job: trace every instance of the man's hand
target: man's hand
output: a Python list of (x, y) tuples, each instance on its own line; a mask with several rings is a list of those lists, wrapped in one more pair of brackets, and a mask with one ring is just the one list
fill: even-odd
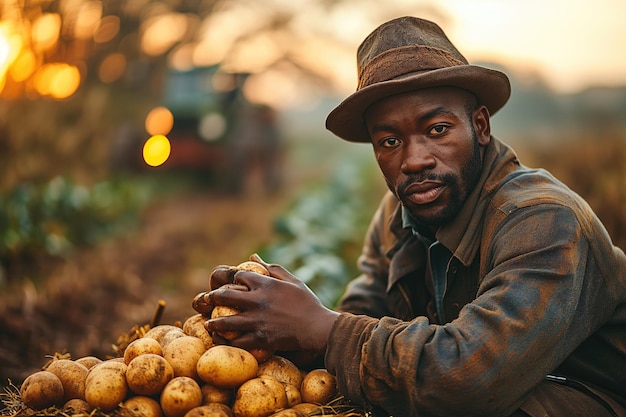
[[(235, 315), (208, 320), (206, 326), (209, 331), (223, 333), (229, 331), (236, 331), (242, 334), (231, 341), (233, 345), (245, 348), (262, 348), (274, 351), (308, 351), (323, 354), (326, 349), (329, 334), (338, 313), (326, 308), (312, 291), (301, 281), (281, 266), (265, 263), (254, 255), (251, 259), (264, 265), (270, 273), (270, 277), (248, 271), (238, 271), (231, 267), (224, 266), (216, 267), (211, 276), (210, 286), (212, 290), (202, 296), (209, 310), (214, 305), (224, 305), (236, 308), (241, 312)], [(223, 285), (230, 282), (246, 286), (250, 291), (223, 288)]]

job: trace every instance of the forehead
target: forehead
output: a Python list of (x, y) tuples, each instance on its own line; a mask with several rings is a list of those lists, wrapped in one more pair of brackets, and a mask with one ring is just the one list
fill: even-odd
[(463, 89), (452, 87), (435, 87), (423, 89), (415, 90), (389, 96), (375, 102), (369, 106), (364, 115), (366, 119), (371, 116), (376, 115), (380, 116), (391, 111), (399, 111), (405, 109), (409, 105), (411, 111), (415, 112), (421, 109), (427, 110), (436, 107), (447, 109), (451, 111), (458, 110), (464, 111), (468, 102), (474, 97), (471, 93)]

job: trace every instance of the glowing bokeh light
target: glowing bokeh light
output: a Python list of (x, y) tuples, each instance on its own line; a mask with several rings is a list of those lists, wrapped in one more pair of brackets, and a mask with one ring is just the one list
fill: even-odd
[(126, 69), (127, 63), (126, 56), (121, 53), (114, 53), (107, 56), (101, 63), (98, 69), (98, 76), (100, 80), (104, 83), (111, 83), (118, 80), (123, 76)]
[(67, 64), (57, 64), (51, 80), (50, 94), (53, 98), (60, 99), (64, 99), (74, 94), (80, 85), (80, 73), (77, 67)]
[(153, 135), (145, 143), (143, 147), (143, 158), (147, 165), (155, 167), (161, 165), (166, 162), (170, 155), (171, 151), (171, 145), (169, 139), (163, 135)]
[(17, 58), (14, 62), (10, 69), (10, 73), (12, 78), (17, 82), (21, 82), (25, 80), (31, 76), (35, 70), (37, 61), (34, 53), (30, 50), (24, 50)]
[(60, 15), (55, 13), (46, 13), (38, 17), (34, 22), (32, 26), (32, 40), (35, 48), (41, 51), (45, 51), (50, 50), (56, 47), (58, 43), (60, 34), (62, 20)]
[(173, 126), (174, 120), (173, 114), (171, 112), (168, 108), (161, 106), (153, 108), (146, 117), (145, 122), (145, 128), (147, 132), (151, 135), (167, 135), (171, 130)]
[(81, 5), (77, 15), (74, 31), (75, 37), (78, 39), (89, 39), (95, 34), (100, 24), (102, 13), (102, 5), (100, 1), (88, 1)]
[(120, 28), (120, 19), (118, 16), (110, 15), (102, 18), (97, 29), (95, 31), (93, 38), (96, 43), (100, 43), (102, 44), (110, 41), (115, 38), (119, 32)]
[(150, 19), (144, 24), (144, 28), (141, 40), (141, 48), (147, 55), (156, 56), (163, 54), (168, 50), (185, 35), (188, 25), (187, 17), (184, 14), (172, 13), (157, 16)]
[(80, 73), (77, 67), (64, 63), (52, 63), (41, 66), (34, 75), (35, 81), (35, 87), (38, 93), (43, 96), (48, 95), (56, 99), (64, 99), (75, 93), (80, 84)]
[(8, 25), (0, 23), (0, 79), (4, 79), (12, 64), (19, 54), (23, 47), (22, 40), (20, 36), (12, 32), (12, 30)]

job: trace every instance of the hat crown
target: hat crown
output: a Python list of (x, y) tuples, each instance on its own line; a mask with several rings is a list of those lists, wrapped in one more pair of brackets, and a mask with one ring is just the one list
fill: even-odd
[[(365, 38), (357, 50), (358, 77), (359, 89), (372, 83), (389, 80), (405, 74), (459, 65), (468, 65), (468, 61), (456, 48), (438, 25), (430, 21), (409, 16), (394, 19), (381, 25)], [(395, 66), (381, 65), (380, 61), (395, 61)], [(370, 79), (365, 74), (375, 72), (379, 74)]]
[(430, 21), (409, 16), (394, 19), (382, 24), (363, 40), (357, 51), (358, 83), (356, 91), (331, 111), (326, 120), (326, 127), (341, 138), (354, 142), (370, 142), (370, 137), (364, 118), (367, 109), (377, 101), (394, 95), (422, 89), (439, 87), (456, 88), (471, 92), (493, 115), (505, 104), (511, 94), (511, 87), (507, 75), (497, 70), (470, 64), (451, 42), (438, 25)]

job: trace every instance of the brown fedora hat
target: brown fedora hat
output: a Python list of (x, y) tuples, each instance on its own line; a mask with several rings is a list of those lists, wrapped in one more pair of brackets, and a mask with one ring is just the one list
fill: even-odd
[(364, 121), (364, 113), (371, 104), (383, 98), (396, 94), (429, 87), (458, 87), (472, 92), (489, 110), (492, 115), (503, 106), (509, 98), (511, 90), (508, 77), (502, 72), (476, 65), (471, 65), (453, 45), (439, 26), (430, 21), (413, 17), (401, 17), (382, 24), (376, 29), (362, 42), (357, 51), (358, 81), (356, 92), (349, 96), (330, 112), (326, 120), (326, 128), (342, 139), (353, 142), (369, 142), (370, 140)]

